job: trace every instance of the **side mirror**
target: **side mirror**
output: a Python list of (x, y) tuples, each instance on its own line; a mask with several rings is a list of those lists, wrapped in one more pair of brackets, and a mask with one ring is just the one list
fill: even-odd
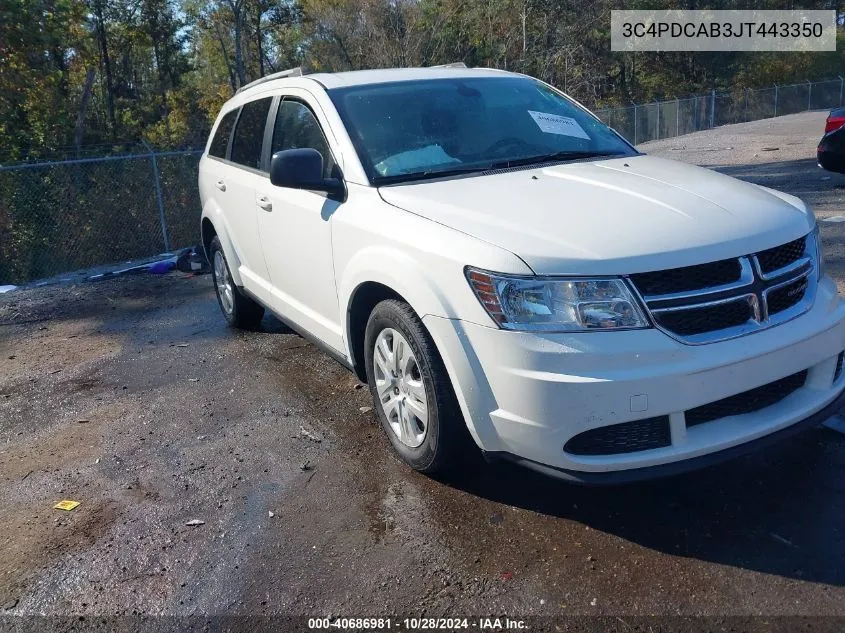
[(325, 192), (331, 196), (344, 197), (346, 192), (344, 184), (339, 178), (323, 178), (323, 157), (317, 150), (310, 148), (300, 148), (276, 152), (272, 157), (270, 167), (270, 182), (276, 186)]

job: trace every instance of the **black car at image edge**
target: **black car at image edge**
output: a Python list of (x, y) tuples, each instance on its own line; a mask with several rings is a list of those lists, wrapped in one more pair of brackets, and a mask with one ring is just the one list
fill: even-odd
[(825, 133), (820, 142), (817, 151), (818, 163), (824, 169), (835, 172), (845, 173), (845, 108), (840, 108), (831, 112), (826, 121)]

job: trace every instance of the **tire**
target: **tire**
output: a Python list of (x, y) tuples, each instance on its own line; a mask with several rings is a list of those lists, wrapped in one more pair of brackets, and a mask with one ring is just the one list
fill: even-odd
[(258, 327), (264, 315), (264, 308), (247, 296), (234, 284), (226, 257), (219, 239), (216, 235), (212, 240), (209, 247), (209, 254), (215, 291), (220, 309), (229, 326), (234, 328), (252, 330)]
[[(467, 440), (468, 433), (457, 403), (453, 388), (440, 356), (429, 334), (419, 318), (407, 303), (397, 300), (385, 300), (376, 305), (369, 318), (365, 333), (365, 359), (368, 382), (377, 416), (396, 453), (415, 470), (431, 475), (445, 473), (456, 467), (458, 453)], [(424, 428), (419, 417), (420, 387), (424, 389), (426, 416)], [(405, 370), (392, 375), (385, 370), (392, 362), (394, 370), (402, 361), (406, 362)], [(412, 353), (410, 359), (404, 349), (405, 342)], [(385, 353), (389, 348), (392, 340), (393, 357)], [(407, 416), (407, 423), (400, 419), (404, 412)], [(397, 403), (404, 398), (404, 406)], [(383, 398), (389, 403), (383, 405)], [(401, 436), (404, 431), (405, 441)]]

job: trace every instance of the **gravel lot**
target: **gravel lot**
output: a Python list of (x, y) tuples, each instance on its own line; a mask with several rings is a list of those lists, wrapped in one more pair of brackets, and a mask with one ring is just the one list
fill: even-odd
[[(148, 615), (291, 614), (318, 616), (441, 615), (601, 615), (618, 617), (693, 615), (845, 615), (845, 436), (826, 429), (811, 431), (789, 443), (717, 468), (673, 479), (616, 489), (586, 489), (554, 482), (508, 465), (488, 466), (469, 454), (467, 472), (455, 480), (437, 481), (415, 474), (391, 455), (370, 408), (369, 396), (352, 375), (273, 318), (266, 318), (261, 332), (237, 333), (224, 328), (209, 278), (169, 274), (16, 291), (0, 297), (0, 529), (6, 540), (0, 560), (0, 610), (8, 614)], [(805, 197), (823, 219), (845, 213), (845, 178), (817, 169), (813, 155), (825, 114), (810, 113), (725, 128), (642, 146), (644, 151), (701, 164)], [(823, 237), (831, 271), (843, 283), (843, 223), (823, 223)], [(71, 513), (51, 509), (62, 498), (82, 502)]]

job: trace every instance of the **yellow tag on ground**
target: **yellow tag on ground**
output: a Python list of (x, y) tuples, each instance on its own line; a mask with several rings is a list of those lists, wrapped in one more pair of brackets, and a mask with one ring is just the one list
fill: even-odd
[(54, 509), (58, 509), (68, 511), (70, 511), (77, 507), (81, 503), (77, 501), (67, 500), (62, 500), (54, 506), (53, 505)]

